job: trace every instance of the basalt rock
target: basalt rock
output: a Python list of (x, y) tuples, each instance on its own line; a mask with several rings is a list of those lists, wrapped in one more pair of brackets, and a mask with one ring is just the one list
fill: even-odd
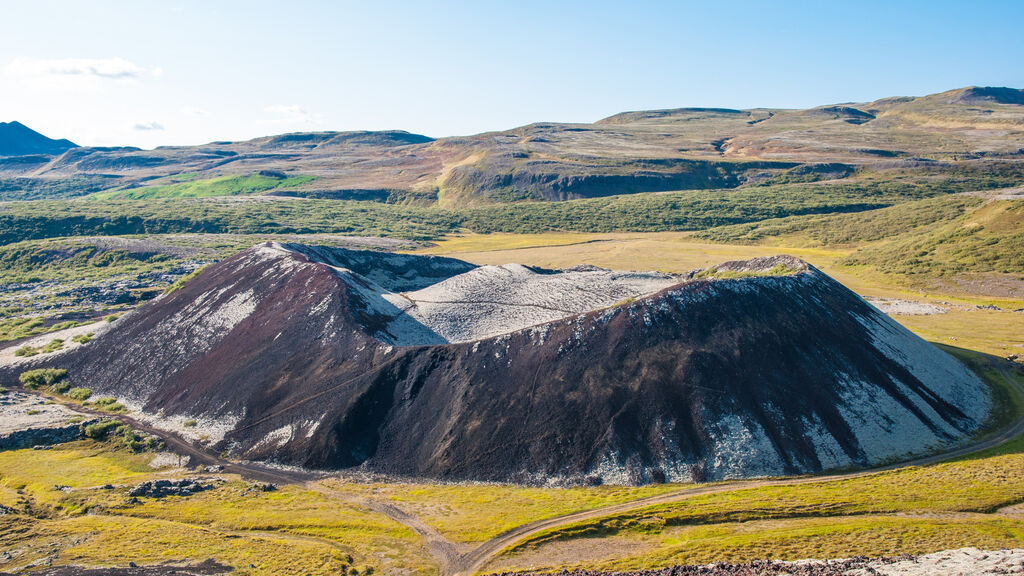
[(212, 484), (208, 483), (204, 484), (190, 479), (181, 479), (179, 480), (156, 480), (143, 482), (130, 489), (126, 494), (130, 497), (143, 497), (162, 498), (168, 496), (187, 496), (214, 488)]

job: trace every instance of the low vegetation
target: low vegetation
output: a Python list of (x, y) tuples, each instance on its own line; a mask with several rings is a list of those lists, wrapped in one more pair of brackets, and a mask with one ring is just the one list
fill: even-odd
[(85, 437), (97, 440), (105, 440), (111, 432), (115, 431), (124, 426), (120, 421), (107, 419), (83, 427), (83, 433)]
[(99, 397), (96, 397), (86, 404), (92, 408), (108, 412), (116, 413), (125, 411), (125, 407), (114, 398), (107, 396), (103, 396)]
[(722, 269), (714, 267), (703, 270), (694, 275), (695, 278), (732, 279), (754, 277), (784, 276), (795, 274), (797, 270), (792, 269), (785, 264), (780, 263), (767, 270), (748, 270), (742, 271)]
[[(283, 487), (271, 493), (253, 489), (251, 484), (234, 478), (209, 490), (184, 497), (126, 499), (126, 487), (167, 474), (150, 468), (152, 453), (132, 452), (124, 443), (116, 425), (108, 425), (107, 441), (86, 440), (59, 445), (49, 450), (0, 451), (0, 504), (16, 511), (0, 518), (0, 550), (19, 550), (14, 564), (5, 564), (5, 570), (16, 569), (40, 558), (51, 557), (54, 564), (108, 565), (146, 564), (211, 558), (236, 568), (233, 573), (253, 576), (368, 575), (383, 572), (425, 576), (435, 571), (419, 538), (409, 529), (367, 509), (297, 487)], [(53, 490), (53, 485), (68, 486), (67, 491)]]
[(22, 372), (19, 376), (19, 380), (22, 386), (28, 389), (39, 390), (53, 387), (54, 385), (64, 383), (67, 377), (67, 370), (61, 369), (44, 368), (42, 369), (35, 369)]
[(21, 357), (29, 357), (41, 354), (45, 354), (57, 351), (64, 347), (64, 340), (60, 339), (53, 339), (48, 343), (40, 347), (35, 347), (28, 345), (20, 347), (15, 351), (15, 355)]
[(68, 390), (66, 394), (71, 399), (77, 401), (83, 402), (89, 399), (92, 393), (90, 389), (82, 387), (73, 387)]
[(633, 194), (560, 202), (522, 202), (455, 209), (369, 202), (295, 198), (286, 200), (265, 198), (227, 202), (216, 196), (186, 202), (173, 198), (150, 197), (134, 200), (115, 195), (102, 202), (52, 201), (11, 204), (0, 216), (0, 244), (60, 236), (158, 234), (190, 232), (259, 234), (316, 233), (379, 235), (403, 238), (431, 239), (457, 231), (527, 233), (554, 231), (600, 232), (694, 230), (796, 215), (860, 212), (960, 190), (975, 190), (979, 184), (929, 180), (893, 182), (851, 181), (743, 187), (732, 189)]
[(823, 247), (853, 247), (854, 251), (841, 262), (848, 266), (870, 266), (883, 273), (928, 277), (987, 272), (1024, 275), (1024, 218), (1024, 200), (1001, 200), (986, 202), (980, 198), (967, 196), (945, 196), (855, 214), (800, 216), (718, 228), (699, 233), (697, 237), (719, 242), (781, 244)]
[(53, 240), (17, 242), (0, 247), (0, 283), (36, 283), (50, 280), (67, 281), (77, 281), (101, 279), (119, 275), (131, 275), (168, 269), (175, 263), (169, 254), (154, 250), (118, 248), (114, 240), (107, 245), (101, 240), (94, 240), (66, 238)]
[[(118, 198), (138, 200), (160, 198), (197, 198), (221, 196), (248, 195), (258, 194), (277, 189), (297, 187), (315, 180), (312, 176), (258, 173), (247, 175), (230, 175), (198, 180), (191, 179), (124, 190), (114, 190), (95, 193), (89, 196), (88, 200), (106, 201)], [(180, 175), (171, 179), (183, 180)]]
[(364, 495), (386, 500), (413, 514), (436, 529), (448, 539), (458, 542), (481, 542), (507, 530), (532, 521), (573, 512), (606, 506), (678, 489), (680, 485), (656, 484), (636, 487), (622, 486), (606, 486), (552, 489), (494, 484), (460, 485), (415, 484), (394, 482), (374, 483), (328, 481), (325, 486), (342, 493)]
[(164, 294), (170, 294), (182, 288), (184, 284), (196, 276), (201, 272), (203, 268), (198, 268), (187, 275), (180, 278), (170, 285), (164, 290)]

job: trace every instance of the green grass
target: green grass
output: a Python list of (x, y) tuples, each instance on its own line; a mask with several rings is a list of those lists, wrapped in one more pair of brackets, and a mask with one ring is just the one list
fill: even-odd
[(481, 542), (507, 530), (532, 521), (573, 512), (595, 508), (678, 489), (680, 485), (611, 486), (568, 488), (540, 488), (492, 484), (446, 485), (395, 483), (373, 483), (329, 481), (325, 485), (340, 492), (365, 495), (392, 501), (404, 510), (412, 513), (451, 540), (459, 542)]
[(42, 333), (47, 330), (42, 319), (33, 317), (14, 317), (0, 319), (0, 342), (20, 339)]
[(84, 440), (59, 445), (50, 450), (24, 450), (0, 451), (0, 485), (12, 490), (21, 490), (25, 495), (42, 504), (53, 505), (66, 495), (51, 489), (57, 484), (78, 488), (82, 488), (107, 484), (127, 484), (153, 474), (154, 470), (147, 466), (153, 455), (137, 454), (114, 450), (108, 445)]
[(855, 556), (894, 556), (907, 553), (918, 554), (971, 546), (989, 550), (1018, 547), (1024, 542), (1024, 520), (1004, 518), (920, 518), (871, 515), (861, 517), (792, 519), (779, 521), (754, 521), (743, 523), (709, 524), (671, 528), (653, 534), (640, 534), (590, 542), (580, 546), (575, 556), (563, 553), (564, 562), (552, 562), (551, 556), (557, 549), (522, 550), (489, 566), (485, 571), (584, 567), (594, 570), (624, 571), (653, 568), (682, 564), (705, 564), (715, 562), (748, 562), (755, 559), (797, 560), (807, 558), (839, 558)]
[[(17, 515), (0, 517), (0, 550), (21, 549), (18, 561), (24, 563), (57, 550), (55, 565), (74, 563), (96, 566), (139, 564), (212, 558), (237, 568), (234, 573), (258, 575), (337, 575), (344, 569), (374, 567), (376, 572), (398, 572), (416, 575), (432, 573), (433, 567), (417, 536), (409, 529), (378, 514), (316, 492), (288, 486), (269, 493), (251, 489), (251, 484), (234, 479), (211, 490), (187, 497), (143, 498), (137, 503), (128, 503), (124, 486), (166, 475), (147, 466), (152, 454), (134, 454), (118, 442), (79, 441), (60, 445), (46, 451), (22, 450), (0, 452), (0, 502), (16, 509)], [(72, 487), (73, 492), (54, 491), (55, 483)], [(119, 486), (113, 489), (101, 489), (107, 482)]]
[(148, 186), (123, 190), (116, 190), (100, 192), (90, 195), (88, 200), (105, 201), (117, 198), (139, 200), (161, 198), (199, 198), (219, 196), (250, 195), (277, 189), (297, 187), (310, 182), (316, 178), (309, 176), (288, 176), (283, 178), (257, 174), (244, 176), (232, 175), (199, 180), (189, 179), (169, 184)]
[(104, 566), (127, 566), (130, 561), (142, 565), (151, 564), (196, 562), (210, 558), (236, 568), (232, 573), (241, 576), (276, 576), (337, 575), (347, 565), (342, 554), (328, 544), (272, 535), (243, 536), (166, 520), (117, 516), (84, 515), (51, 519), (28, 519), (16, 517), (0, 519), (0, 539), (6, 546), (19, 551), (18, 566), (51, 557), (55, 565)]

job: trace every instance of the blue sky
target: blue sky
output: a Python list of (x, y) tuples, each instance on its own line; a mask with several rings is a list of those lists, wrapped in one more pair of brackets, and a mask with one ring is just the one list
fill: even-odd
[(22, 1), (0, 0), (5, 29), (0, 36), (0, 121), (19, 120), (53, 137), (67, 137), (81, 144), (152, 146), (241, 139), (288, 131), (398, 128), (439, 137), (504, 129), (536, 121), (588, 122), (625, 110), (691, 106), (752, 107), (802, 107), (899, 95), (921, 95), (968, 85), (1024, 86), (1024, 1), (703, 2), (358, 2)]

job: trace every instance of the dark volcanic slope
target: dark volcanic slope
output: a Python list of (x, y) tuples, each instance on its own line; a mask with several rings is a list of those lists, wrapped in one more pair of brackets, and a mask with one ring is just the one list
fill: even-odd
[(66, 139), (56, 140), (47, 137), (35, 131), (16, 121), (0, 123), (0, 156), (15, 156), (40, 154), (45, 155), (57, 155), (78, 146)]
[[(656, 274), (620, 273), (588, 268), (561, 272), (511, 266), (478, 268), (457, 260), (272, 244), (259, 246), (206, 269), (182, 288), (134, 311), (90, 344), (46, 362), (68, 368), (77, 383), (141, 406), (160, 424), (216, 442), (238, 455), (314, 467), (363, 467), (372, 471), (453, 479), (628, 482), (702, 480), (806, 472), (851, 465), (866, 465), (960, 442), (986, 418), (990, 403), (981, 383), (952, 358), (917, 338), (824, 274), (793, 258), (781, 257), (721, 265), (717, 273), (734, 279), (678, 279)], [(494, 336), (492, 323), (479, 324), (479, 332), (448, 332), (452, 312), (499, 318), (505, 332)], [(519, 309), (540, 310), (548, 320), (508, 312)], [(596, 287), (590, 308), (578, 296), (589, 286)], [(181, 427), (186, 418), (200, 421), (197, 428)], [(499, 291), (480, 290), (503, 278)]]

